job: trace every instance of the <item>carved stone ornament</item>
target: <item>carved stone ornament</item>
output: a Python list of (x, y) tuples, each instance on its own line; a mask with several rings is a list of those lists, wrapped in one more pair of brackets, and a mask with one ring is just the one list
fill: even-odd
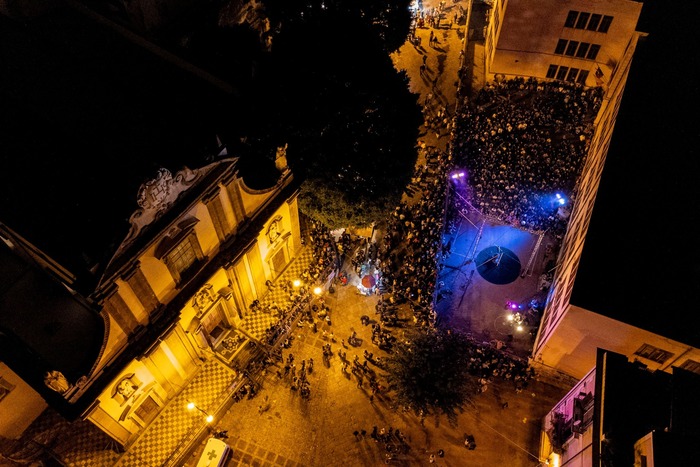
[(112, 397), (120, 406), (125, 404), (128, 400), (132, 398), (141, 385), (141, 382), (133, 372), (120, 379), (112, 388)]
[(287, 159), (287, 152), (288, 142), (284, 145), (277, 148), (275, 160), (275, 165), (278, 171), (284, 172), (289, 169)]
[(282, 218), (283, 217), (279, 216), (274, 219), (270, 223), (267, 230), (267, 234), (270, 244), (272, 244), (279, 238), (282, 233), (283, 226), (282, 225)]
[(213, 290), (213, 286), (210, 284), (205, 284), (195, 295), (193, 299), (193, 306), (200, 312), (201, 312), (207, 309), (214, 303), (215, 297)]
[(157, 219), (171, 208), (182, 193), (186, 191), (208, 172), (209, 168), (200, 169), (193, 171), (185, 167), (174, 176), (166, 168), (159, 168), (156, 177), (142, 184), (138, 190), (137, 201), (139, 208), (130, 217), (129, 221), (131, 225), (130, 231), (120, 246), (117, 255), (130, 244), (140, 233), (143, 229)]
[(53, 370), (45, 373), (44, 378), (44, 384), (51, 389), (61, 394), (65, 393), (71, 387), (64, 375), (60, 371)]
[(138, 205), (142, 208), (148, 210), (154, 209), (161, 210), (164, 206), (165, 201), (169, 198), (172, 187), (173, 178), (171, 172), (164, 168), (160, 168), (155, 178), (145, 183), (140, 187), (137, 200)]

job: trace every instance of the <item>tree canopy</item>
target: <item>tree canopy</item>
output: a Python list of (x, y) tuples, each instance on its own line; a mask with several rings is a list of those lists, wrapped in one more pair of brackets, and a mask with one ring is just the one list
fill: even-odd
[(455, 330), (426, 328), (413, 331), (406, 339), (397, 343), (397, 347), (386, 359), (387, 380), (391, 389), (395, 392), (398, 404), (409, 407), (417, 414), (446, 414), (450, 420), (454, 420), (458, 412), (462, 412), (469, 399), (469, 394), (476, 394), (477, 382), (470, 372), (469, 340), (465, 334)]
[[(347, 226), (366, 226), (385, 217), (399, 202), (402, 193), (412, 174), (417, 155), (415, 145), (422, 118), (416, 95), (409, 92), (408, 77), (395, 69), (388, 52), (394, 47), (387, 44), (388, 36), (400, 35), (402, 44), (411, 21), (406, 4), (406, 19), (394, 13), (395, 4), (379, 10), (372, 2), (279, 2), (268, 0), (265, 11), (270, 15), (274, 33), (270, 54), (257, 69), (254, 94), (256, 101), (250, 105), (253, 117), (246, 143), (258, 146), (254, 152), (272, 155), (274, 147), (288, 143), (287, 158), (294, 174), (305, 180), (300, 199), (302, 212), (332, 228)], [(406, 21), (398, 26), (388, 21)]]
[(305, 27), (326, 22), (333, 26), (348, 19), (358, 19), (370, 30), (372, 34), (379, 38), (383, 47), (388, 54), (398, 50), (405, 42), (410, 28), (411, 20), (410, 6), (413, 0), (325, 0), (321, 1), (297, 0), (263, 0), (265, 10), (273, 25), (278, 25), (282, 28), (291, 27), (298, 25)]

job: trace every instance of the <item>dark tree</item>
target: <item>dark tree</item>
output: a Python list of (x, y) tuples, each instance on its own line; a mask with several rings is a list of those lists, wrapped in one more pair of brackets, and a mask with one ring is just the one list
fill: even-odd
[(413, 0), (264, 0), (265, 10), (272, 23), (281, 29), (299, 24), (307, 26), (314, 23), (345, 21), (350, 18), (359, 19), (375, 35), (381, 40), (382, 47), (389, 53), (396, 51), (405, 43), (411, 26), (411, 13), (409, 7)]
[(295, 176), (306, 182), (299, 203), (305, 214), (330, 226), (364, 226), (380, 221), (397, 205), (414, 169), (417, 153), (415, 146), (422, 117), (417, 95), (410, 93), (407, 76), (395, 69), (390, 54), (405, 42), (410, 26), (410, 0), (264, 0), (254, 8), (246, 1), (231, 0), (225, 3), (208, 4), (176, 18), (164, 18), (158, 31), (158, 41), (214, 77), (212, 84), (220, 87), (220, 80), (230, 85), (230, 102), (224, 115), (225, 125), (212, 129), (228, 146), (230, 154), (247, 158), (246, 165), (254, 166), (253, 157), (273, 159), (277, 147), (288, 144), (287, 160)]
[[(300, 205), (304, 213), (331, 226), (365, 226), (382, 218), (397, 205), (414, 168), (416, 157), (415, 143), (422, 119), (416, 96), (408, 91), (408, 80), (405, 74), (397, 72), (378, 34), (358, 15), (337, 16), (331, 6), (320, 12), (311, 5), (296, 16), (290, 13), (291, 20), (282, 23), (273, 41), (271, 59), (261, 71), (260, 87), (255, 94), (263, 100), (257, 109), (267, 109), (255, 121), (265, 122), (257, 127), (259, 136), (252, 138), (257, 143), (279, 145), (288, 143), (288, 161), (295, 175), (302, 177), (308, 183), (302, 193)], [(284, 4), (284, 12), (292, 6)], [(260, 152), (269, 153), (269, 148)]]
[(446, 414), (450, 421), (454, 421), (458, 413), (463, 411), (470, 399), (470, 395), (476, 393), (477, 381), (470, 371), (469, 339), (466, 335), (455, 330), (439, 329), (421, 329), (415, 331), (404, 340), (397, 343), (397, 347), (387, 359), (387, 378), (389, 385), (395, 392), (398, 404), (409, 407), (417, 414)]

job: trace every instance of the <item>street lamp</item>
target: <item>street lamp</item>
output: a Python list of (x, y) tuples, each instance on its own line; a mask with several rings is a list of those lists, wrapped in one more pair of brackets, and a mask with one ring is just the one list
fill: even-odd
[(293, 282), (293, 286), (296, 288), (300, 287), (301, 283), (302, 282), (298, 279), (295, 279)]
[(188, 410), (192, 411), (192, 410), (196, 409), (205, 415), (205, 419), (207, 423), (211, 423), (214, 419), (213, 415), (208, 414), (207, 412), (200, 408), (193, 402), (189, 402), (187, 405)]
[(323, 289), (320, 287), (318, 286), (314, 288), (313, 292), (316, 296), (320, 296), (322, 292)]

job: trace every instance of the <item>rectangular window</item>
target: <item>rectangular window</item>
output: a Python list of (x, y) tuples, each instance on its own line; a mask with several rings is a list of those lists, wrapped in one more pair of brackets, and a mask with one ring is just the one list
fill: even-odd
[(175, 270), (176, 269), (181, 274), (189, 268), (197, 260), (195, 252), (188, 238), (186, 240), (175, 246), (168, 256), (169, 258), (169, 262)]
[(589, 19), (590, 15), (590, 13), (583, 12), (579, 14), (575, 27), (577, 29), (585, 29)]
[(566, 79), (567, 81), (571, 82), (575, 82), (579, 71), (579, 69), (575, 68), (571, 68)]
[(568, 28), (573, 28), (576, 23), (576, 20), (578, 16), (579, 12), (571, 10), (568, 14), (564, 26)]
[(546, 75), (546, 77), (550, 79), (554, 79), (556, 75), (557, 67), (556, 65), (549, 65)]
[(660, 349), (648, 344), (643, 344), (634, 354), (647, 359), (658, 363), (662, 363), (669, 359), (669, 358), (673, 356), (673, 353)]
[(612, 16), (603, 16), (600, 26), (598, 28), (598, 32), (607, 33), (609, 29), (612, 22), (613, 18)]
[(598, 28), (601, 21), (602, 16), (599, 14), (592, 14), (589, 21), (587, 26), (587, 30), (593, 31), (597, 31), (597, 27)]
[(15, 387), (15, 386), (11, 384), (6, 380), (4, 378), (0, 377), (0, 401), (2, 401)]
[(700, 362), (695, 361), (690, 359), (687, 359), (679, 368), (689, 371), (699, 374), (700, 374)]
[(597, 56), (600, 49), (600, 45), (596, 44), (592, 44), (589, 49), (586, 58), (591, 60), (595, 60)]
[(557, 81), (558, 80), (562, 80), (561, 81), (565, 80), (566, 76), (568, 72), (568, 67), (562, 66), (561, 68), (560, 66), (556, 76)]
[(574, 41), (570, 41), (568, 44), (567, 49), (566, 47), (565, 55), (570, 56), (574, 56), (578, 47), (579, 43), (580, 42)]
[(562, 55), (566, 49), (567, 41), (563, 39), (559, 39), (554, 53), (558, 55)]
[(577, 79), (577, 83), (582, 84), (580, 85), (585, 85), (586, 83), (587, 78), (589, 74), (589, 71), (585, 70), (581, 70), (578, 75)]
[(576, 57), (579, 58), (585, 58), (587, 54), (591, 44), (583, 42), (579, 44), (579, 46), (576, 53)]

